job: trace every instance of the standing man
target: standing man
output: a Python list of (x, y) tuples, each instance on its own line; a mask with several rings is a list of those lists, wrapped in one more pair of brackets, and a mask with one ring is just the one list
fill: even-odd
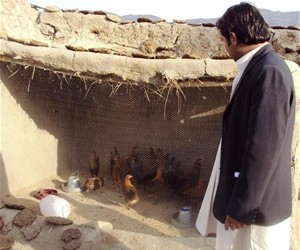
[[(205, 236), (215, 225), (217, 234), (216, 249), (229, 250), (229, 249), (244, 250), (252, 249), (289, 250), (290, 226), (290, 218), (292, 210), (291, 197), (291, 149), (295, 112), (295, 94), (291, 72), (286, 64), (268, 42), (270, 38), (269, 27), (259, 12), (253, 5), (243, 2), (229, 8), (222, 17), (218, 20), (216, 25), (219, 30), (226, 49), (233, 60), (237, 63), (238, 73), (233, 82), (230, 102), (223, 114), (222, 137), (208, 188), (197, 219), (196, 225), (201, 234)], [(214, 225), (214, 217), (217, 221)]]

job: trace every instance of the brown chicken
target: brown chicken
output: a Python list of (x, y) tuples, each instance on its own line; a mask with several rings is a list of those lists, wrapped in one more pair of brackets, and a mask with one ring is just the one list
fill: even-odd
[(116, 147), (114, 146), (112, 151), (110, 153), (110, 168), (112, 178), (113, 176), (113, 171), (115, 163), (115, 157), (116, 157), (120, 155)]
[(86, 191), (88, 192), (98, 190), (96, 189), (101, 189), (104, 185), (104, 181), (103, 177), (90, 177), (92, 178), (88, 178), (85, 183)]
[(113, 184), (115, 187), (117, 192), (119, 192), (121, 190), (122, 186), (122, 180), (121, 173), (122, 169), (126, 164), (126, 157), (121, 156), (117, 156), (115, 157), (114, 158), (114, 163), (112, 171), (113, 183)]
[(128, 158), (133, 158), (137, 157), (137, 155), (138, 145), (134, 144), (136, 145), (132, 146), (128, 156)]
[(139, 168), (137, 173), (134, 173), (131, 175), (135, 176), (135, 181), (136, 179), (137, 183), (145, 186), (148, 183), (155, 177), (157, 172), (157, 168), (158, 168), (156, 163), (157, 161), (157, 156), (152, 146), (149, 149), (149, 154), (145, 157), (144, 161), (144, 165), (145, 164), (143, 168)]
[(184, 172), (184, 169), (181, 165), (180, 161), (173, 164), (164, 172), (164, 176), (166, 180), (167, 185), (171, 187), (175, 192), (181, 194), (182, 191), (195, 187), (198, 183), (199, 179), (201, 175), (202, 163), (202, 159), (198, 157), (191, 168), (192, 169), (186, 170)]
[(95, 151), (96, 150), (93, 150), (90, 155), (88, 163), (88, 167), (90, 172), (92, 176), (93, 177), (97, 177), (100, 169), (99, 155), (98, 157)]
[(159, 147), (156, 151), (156, 159), (155, 163), (156, 167), (161, 168), (161, 170), (163, 170), (166, 164), (165, 157), (163, 153), (163, 150), (160, 148)]
[[(122, 179), (124, 179), (126, 175), (130, 174), (136, 177), (135, 175), (137, 171), (133, 171), (133, 169), (138, 170), (140, 170), (139, 165), (138, 148), (138, 144), (137, 146), (136, 144), (131, 147), (130, 151), (126, 157), (124, 157), (126, 162), (124, 164), (121, 170), (121, 175)], [(136, 169), (137, 168), (139, 169)]]
[(125, 197), (125, 204), (128, 209), (130, 209), (132, 205), (137, 204), (135, 203), (139, 202), (139, 197), (136, 189), (132, 183), (131, 181), (132, 175), (126, 175), (124, 181), (123, 189), (123, 193)]
[(132, 146), (130, 151), (127, 157), (128, 167), (130, 168), (128, 169), (130, 172), (130, 169), (134, 168), (139, 157), (138, 156), (138, 147), (139, 146), (136, 145)]
[(150, 167), (154, 166), (157, 158), (157, 156), (152, 146), (151, 148), (150, 146), (149, 151), (149, 167)]
[(148, 193), (150, 197), (154, 197), (154, 204), (157, 204), (158, 202), (158, 194), (164, 187), (164, 182), (162, 169), (159, 167), (157, 170), (156, 176), (147, 183), (144, 185), (144, 189), (146, 193)]
[(205, 179), (201, 178), (200, 178), (196, 186), (189, 188), (183, 191), (179, 194), (185, 201), (191, 204), (198, 203), (199, 201), (199, 203), (203, 200), (206, 190), (207, 186), (207, 182)]
[[(136, 145), (134, 145), (128, 155), (127, 160), (127, 168), (126, 168), (128, 172), (125, 174), (129, 174), (133, 176), (134, 176), (133, 183), (135, 184), (139, 184), (144, 183), (143, 180), (146, 174), (141, 161), (141, 156), (139, 152), (138, 151), (138, 146)], [(156, 175), (154, 174), (151, 179)]]

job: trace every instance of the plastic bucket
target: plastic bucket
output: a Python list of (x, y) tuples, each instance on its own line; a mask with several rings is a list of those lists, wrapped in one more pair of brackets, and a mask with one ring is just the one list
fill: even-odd
[(39, 207), (41, 212), (43, 216), (47, 217), (52, 216), (57, 216), (66, 218), (69, 216), (71, 209), (70, 203), (66, 200), (62, 198), (55, 195), (47, 195), (46, 197), (42, 199), (39, 203)]

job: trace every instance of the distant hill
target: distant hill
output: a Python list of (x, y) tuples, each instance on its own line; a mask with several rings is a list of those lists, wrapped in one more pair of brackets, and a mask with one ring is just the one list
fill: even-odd
[(275, 11), (271, 11), (266, 9), (262, 9), (260, 10), (267, 23), (271, 26), (286, 26), (284, 27), (291, 26), (295, 26), (299, 27), (300, 25), (300, 11), (285, 12)]
[[(285, 12), (266, 10), (268, 9), (260, 9), (260, 11), (265, 20), (271, 27), (274, 26), (281, 26), (285, 27), (292, 26), (300, 27), (300, 11)], [(219, 18), (200, 18), (196, 19), (190, 19), (186, 20), (187, 22), (195, 24), (208, 23), (210, 23), (215, 24), (218, 19)]]
[[(260, 11), (266, 21), (271, 27), (274, 26), (281, 26), (285, 27), (292, 26), (300, 27), (300, 11), (285, 12), (266, 10), (268, 9), (260, 9)], [(138, 19), (136, 18), (143, 17), (148, 18), (155, 21), (161, 19), (161, 18), (150, 14), (148, 15), (127, 15), (121, 16), (122, 21), (134, 21)], [(210, 23), (215, 24), (216, 22), (219, 18), (215, 18), (204, 18), (190, 19), (184, 20), (189, 23), (194, 24)]]

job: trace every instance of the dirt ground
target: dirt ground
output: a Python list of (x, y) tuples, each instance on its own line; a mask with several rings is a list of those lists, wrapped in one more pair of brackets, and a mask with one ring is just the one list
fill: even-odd
[[(124, 198), (122, 194), (117, 192), (109, 179), (105, 179), (105, 184), (102, 190), (93, 191), (89, 193), (84, 191), (75, 193), (62, 191), (61, 184), (67, 181), (68, 177), (64, 178), (54, 177), (50, 180), (46, 180), (18, 192), (12, 196), (4, 198), (7, 200), (17, 200), (17, 203), (33, 210), (38, 214), (38, 219), (33, 223), (39, 223), (42, 227), (41, 233), (34, 239), (30, 241), (26, 241), (21, 231), (17, 226), (13, 226), (13, 228), (7, 235), (12, 236), (16, 241), (12, 249), (19, 250), (39, 249), (48, 250), (63, 249), (65, 243), (60, 239), (62, 232), (69, 228), (78, 228), (82, 233), (80, 249), (170, 249), (174, 250), (181, 249), (204, 249), (202, 250), (214, 249), (214, 238), (202, 238), (195, 227), (185, 228), (179, 228), (174, 226), (171, 221), (172, 215), (180, 210), (182, 206), (187, 205), (178, 197), (170, 192), (166, 192), (160, 195), (157, 204), (154, 202), (153, 198), (144, 193), (143, 188), (138, 188), (140, 201), (129, 210), (124, 206)], [(45, 218), (41, 213), (39, 207), (39, 201), (31, 195), (36, 191), (44, 188), (55, 188), (58, 192), (58, 196), (67, 200), (71, 206), (71, 212), (68, 218), (72, 220), (74, 224), (67, 226), (55, 226), (53, 227), (45, 222)], [(5, 223), (8, 223), (18, 211), (13, 209), (1, 208), (0, 214), (4, 219)], [(193, 204), (192, 209), (195, 219), (199, 209), (199, 206)], [(80, 175), (80, 183), (83, 184), (86, 177)]]

